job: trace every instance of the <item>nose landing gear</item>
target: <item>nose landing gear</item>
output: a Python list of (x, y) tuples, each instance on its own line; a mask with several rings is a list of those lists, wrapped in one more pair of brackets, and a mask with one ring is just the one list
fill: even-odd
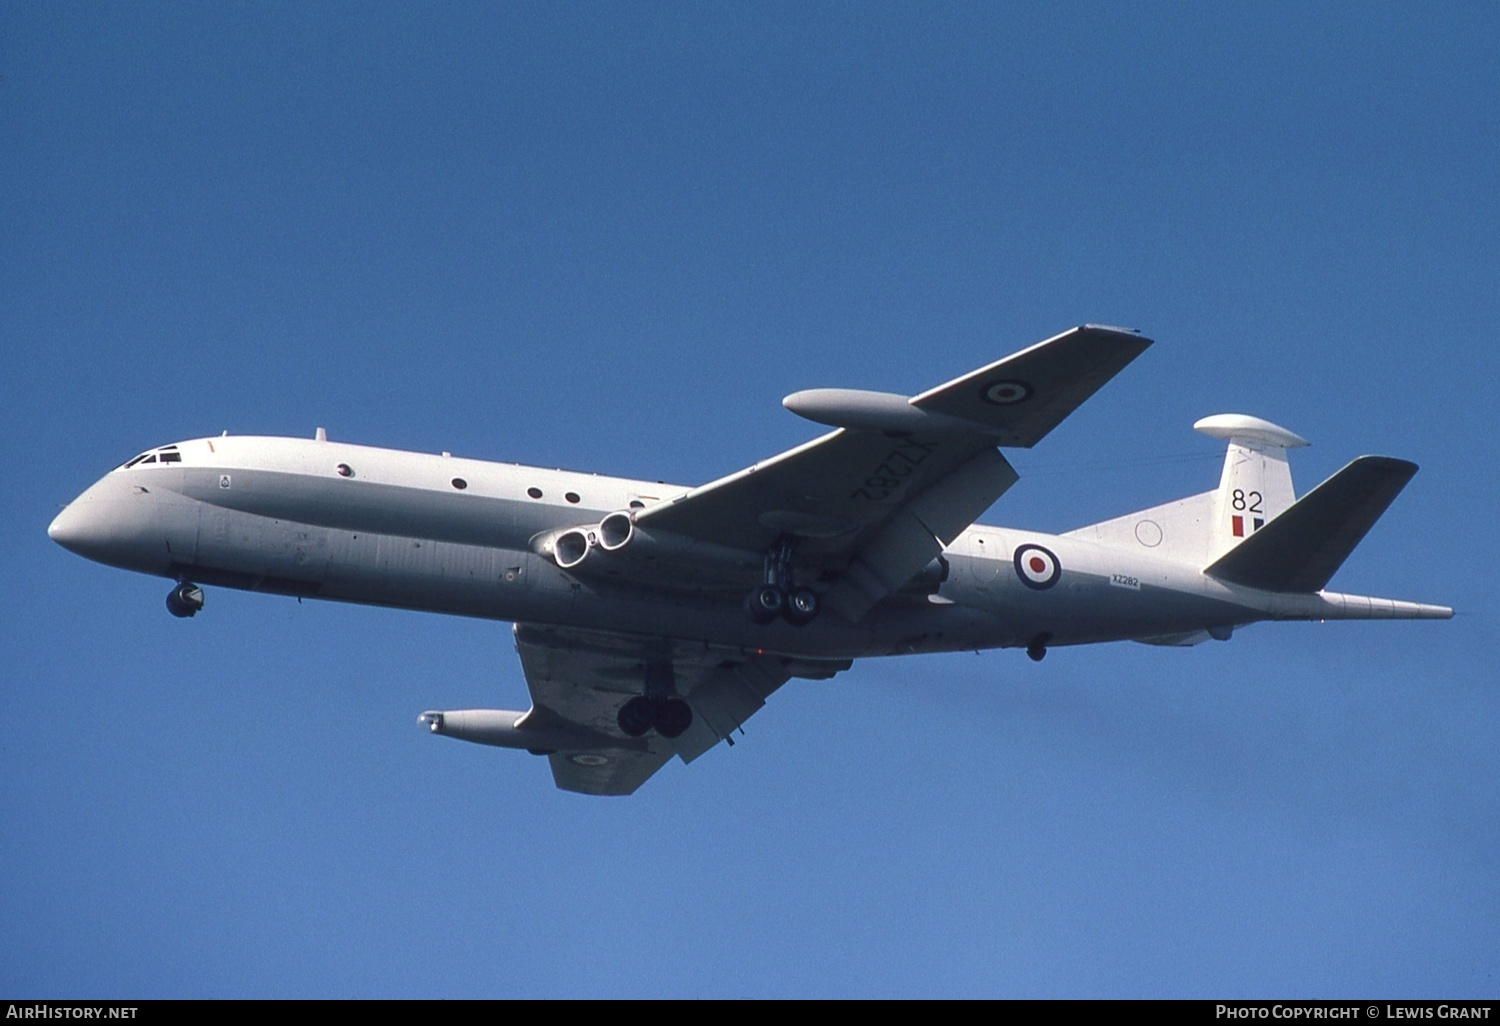
[(190, 618), (202, 609), (204, 604), (204, 593), (200, 587), (189, 581), (181, 581), (169, 592), (166, 598), (167, 610), (176, 618)]

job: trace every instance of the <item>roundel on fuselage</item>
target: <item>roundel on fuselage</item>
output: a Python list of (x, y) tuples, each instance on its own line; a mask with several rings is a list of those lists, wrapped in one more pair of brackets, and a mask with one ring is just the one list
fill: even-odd
[(1023, 584), (1035, 590), (1045, 590), (1055, 585), (1061, 574), (1061, 565), (1055, 554), (1046, 548), (1036, 544), (1024, 544), (1015, 549), (1014, 563), (1017, 574)]

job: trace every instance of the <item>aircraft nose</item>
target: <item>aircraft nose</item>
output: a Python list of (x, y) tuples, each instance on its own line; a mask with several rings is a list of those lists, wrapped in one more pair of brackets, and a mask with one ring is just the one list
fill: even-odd
[(92, 522), (97, 511), (85, 508), (93, 504), (84, 502), (81, 497), (61, 510), (47, 528), (48, 537), (70, 551), (87, 556), (91, 540), (98, 541), (99, 530)]
[(61, 510), (48, 526), (48, 537), (71, 552), (97, 562), (148, 572), (161, 572), (168, 556), (154, 496), (142, 489), (138, 495), (114, 473), (102, 479)]

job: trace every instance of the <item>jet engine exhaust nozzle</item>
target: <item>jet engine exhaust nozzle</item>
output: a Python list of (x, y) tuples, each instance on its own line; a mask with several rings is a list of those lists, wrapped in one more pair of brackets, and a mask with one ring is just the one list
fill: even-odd
[(558, 535), (553, 544), (554, 558), (561, 569), (571, 569), (581, 564), (588, 554), (592, 542), (588, 533), (576, 527)]
[(608, 515), (600, 522), (597, 532), (600, 547), (609, 552), (621, 549), (631, 541), (635, 532), (633, 520), (628, 513), (616, 512)]

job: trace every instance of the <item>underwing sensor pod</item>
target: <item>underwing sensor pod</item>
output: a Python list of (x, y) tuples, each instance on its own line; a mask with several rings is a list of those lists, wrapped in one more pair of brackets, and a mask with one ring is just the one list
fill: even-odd
[(820, 387), (787, 395), (785, 407), (834, 431), (698, 488), (367, 447), (328, 440), (225, 436), (173, 443), (140, 454), (99, 480), (59, 513), (48, 532), (62, 546), (97, 562), (169, 578), (168, 612), (189, 619), (205, 609), (205, 585), (509, 620), (531, 698), (529, 709), (430, 710), (419, 719), (431, 734), (546, 756), (558, 787), (591, 794), (629, 795), (673, 756), (689, 763), (732, 736), (789, 679), (828, 679), (864, 657), (1011, 648), (1041, 662), (1053, 648), (1125, 639), (1173, 647), (1223, 639), (1261, 620), (1438, 619), (1453, 615), (1447, 606), (1330, 592), (1331, 577), (1416, 472), (1414, 463), (1363, 455), (1302, 496), (1293, 487), (1289, 453), (1307, 442), (1278, 425), (1240, 413), (1203, 417), (1193, 427), (1226, 446), (1219, 483), (1201, 493), (1056, 535), (982, 524), (977, 519), (1019, 479), (1000, 447), (1032, 447), (1151, 344), (1132, 330), (1084, 325), (915, 395)]

